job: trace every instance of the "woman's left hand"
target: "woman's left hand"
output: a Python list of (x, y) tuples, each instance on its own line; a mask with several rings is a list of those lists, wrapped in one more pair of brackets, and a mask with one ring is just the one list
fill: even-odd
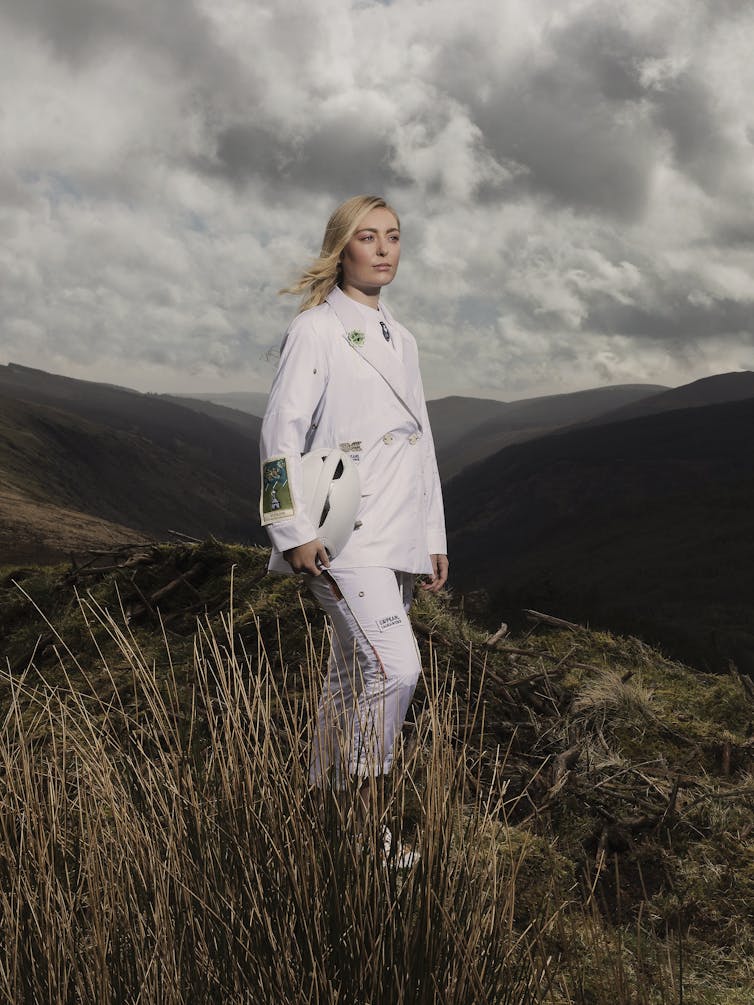
[(430, 557), (433, 569), (433, 575), (431, 580), (426, 581), (421, 584), (422, 589), (435, 593), (439, 592), (447, 581), (449, 564), (447, 556), (443, 554), (432, 554)]

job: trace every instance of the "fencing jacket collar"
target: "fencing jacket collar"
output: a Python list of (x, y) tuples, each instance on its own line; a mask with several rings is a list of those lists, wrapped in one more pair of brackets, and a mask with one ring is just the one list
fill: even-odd
[[(355, 352), (377, 371), (388, 384), (396, 396), (414, 419), (419, 429), (422, 430), (421, 409), (413, 400), (413, 396), (407, 387), (405, 366), (397, 352), (384, 352), (384, 345), (374, 343), (364, 332), (364, 318), (356, 303), (337, 286), (325, 297), (343, 327), (343, 336)], [(382, 304), (382, 310), (387, 320), (388, 327), (393, 330), (397, 323)]]

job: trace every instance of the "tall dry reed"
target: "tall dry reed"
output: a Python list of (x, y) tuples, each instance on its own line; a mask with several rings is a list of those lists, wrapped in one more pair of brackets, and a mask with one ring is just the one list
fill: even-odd
[[(356, 786), (312, 788), (307, 780), (310, 727), (322, 673), (323, 647), (310, 630), (306, 665), (276, 679), (260, 636), (252, 653), (240, 648), (230, 615), (216, 633), (207, 621), (198, 625), (194, 648), (193, 687), (188, 695), (175, 681), (167, 647), (160, 671), (146, 658), (126, 625), (89, 601), (80, 601), (92, 628), (92, 667), (77, 666), (77, 682), (93, 670), (130, 669), (131, 686), (105, 702), (93, 687), (31, 685), (31, 675), (10, 681), (12, 696), (0, 739), (0, 1000), (7, 1002), (169, 1005), (223, 1002), (401, 1005), (541, 1002), (551, 982), (545, 945), (548, 913), (525, 926), (515, 922), (515, 885), (522, 855), (495, 838), (504, 824), (504, 786), (500, 770), (484, 779), (469, 777), (468, 757), (469, 711), (461, 713), (452, 683), (431, 666), (424, 679), (427, 697), (410, 744), (401, 749), (387, 788), (374, 785), (365, 810)], [(409, 869), (403, 868), (395, 851), (404, 840), (421, 852)], [(386, 856), (380, 839), (386, 824), (394, 831), (393, 850)], [(60, 667), (72, 666), (61, 639)], [(104, 631), (110, 646), (96, 646)]]

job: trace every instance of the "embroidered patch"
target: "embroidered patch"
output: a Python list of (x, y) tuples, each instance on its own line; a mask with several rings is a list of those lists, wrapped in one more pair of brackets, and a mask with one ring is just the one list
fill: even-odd
[(262, 483), (260, 512), (261, 522), (264, 526), (294, 515), (295, 511), (289, 484), (286, 457), (280, 457), (266, 460), (262, 467)]
[(339, 449), (346, 453), (355, 452), (362, 452), (362, 441), (351, 441), (339, 444)]
[(355, 348), (361, 348), (365, 343), (365, 334), (358, 330), (353, 330), (347, 334), (347, 341)]
[(402, 623), (401, 617), (397, 615), (391, 615), (376, 620), (376, 625), (381, 632), (397, 626)]

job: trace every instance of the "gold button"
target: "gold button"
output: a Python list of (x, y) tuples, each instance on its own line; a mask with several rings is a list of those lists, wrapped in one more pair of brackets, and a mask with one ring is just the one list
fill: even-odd
[(414, 433), (409, 436), (409, 442), (412, 446), (413, 445), (417, 443), (419, 436), (415, 433)]
[(393, 442), (394, 438), (393, 434), (392, 433), (388, 433), (383, 436), (383, 442), (387, 445), (391, 444)]

